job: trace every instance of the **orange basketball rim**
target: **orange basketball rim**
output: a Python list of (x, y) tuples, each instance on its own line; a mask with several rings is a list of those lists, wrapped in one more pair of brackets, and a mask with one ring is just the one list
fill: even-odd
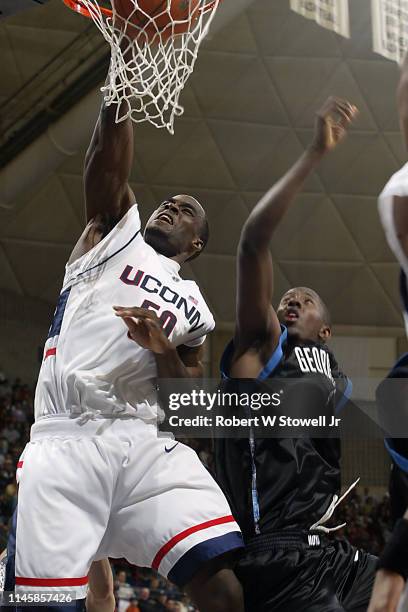
[[(88, 18), (92, 18), (92, 14), (90, 10), (79, 0), (63, 0), (64, 4), (69, 8), (75, 12), (83, 16)], [(205, 13), (212, 10), (216, 4), (215, 0), (209, 2), (204, 6), (200, 8), (200, 12)], [(112, 10), (99, 5), (99, 8), (102, 14), (106, 17), (112, 17), (113, 13)]]

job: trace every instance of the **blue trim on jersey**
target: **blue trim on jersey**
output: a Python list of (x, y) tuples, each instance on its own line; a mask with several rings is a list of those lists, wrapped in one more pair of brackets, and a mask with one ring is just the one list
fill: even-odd
[(404, 309), (407, 314), (408, 314), (408, 281), (407, 277), (402, 269), (401, 268), (400, 275), (400, 293)]
[(65, 311), (68, 299), (71, 291), (71, 287), (69, 287), (60, 294), (55, 311), (53, 320), (48, 333), (47, 340), (56, 336), (59, 335), (62, 325), (63, 318)]
[(10, 529), (8, 536), (7, 547), (7, 554), (6, 573), (5, 578), (4, 591), (9, 591), (13, 592), (15, 588), (15, 563), (16, 541), (17, 513), (17, 507), (16, 507), (13, 514), (11, 522)]
[(250, 430), (249, 444), (251, 459), (251, 490), (252, 510), (254, 525), (254, 530), (256, 535), (259, 535), (261, 533), (259, 524), (260, 520), (260, 509), (259, 496), (257, 488), (257, 472), (255, 460), (256, 448), (254, 434), (252, 426), (251, 425)]
[[(255, 533), (260, 535), (260, 529), (259, 525), (260, 517), (260, 512), (259, 495), (257, 489), (257, 473), (255, 459), (255, 440), (252, 425), (250, 429), (249, 443), (251, 459), (251, 489), (252, 509)], [(281, 334), (277, 346), (269, 360), (258, 376), (257, 380), (263, 381), (270, 376), (280, 363), (283, 357), (283, 346), (287, 340), (287, 328), (281, 324)], [(225, 349), (220, 361), (221, 376), (225, 379), (229, 379), (228, 371), (234, 350), (233, 340), (231, 340)]]
[[(287, 328), (281, 324), (281, 333), (277, 347), (269, 360), (258, 376), (256, 380), (263, 380), (269, 376), (279, 364), (283, 356), (283, 345), (287, 339)], [(229, 369), (234, 350), (234, 342), (232, 339), (227, 345), (221, 357), (220, 366), (221, 375), (223, 379), (229, 379)]]
[(394, 365), (391, 370), (388, 376), (389, 377), (393, 377), (393, 374), (397, 374), (398, 373), (401, 378), (405, 377), (406, 376), (401, 376), (402, 372), (398, 372), (396, 371), (400, 368), (408, 368), (408, 353), (403, 354)]
[(287, 328), (281, 324), (281, 333), (278, 344), (274, 352), (269, 360), (259, 375), (257, 380), (264, 380), (270, 376), (282, 360), (283, 354), (283, 346), (286, 342), (288, 333)]
[(391, 445), (391, 440), (386, 438), (384, 441), (385, 446), (392, 459), (397, 466), (402, 470), (407, 473), (408, 473), (408, 458), (407, 458), (402, 455), (401, 455), (394, 450)]
[(77, 278), (86, 273), (106, 263), (115, 256), (125, 249), (135, 239), (140, 232), (140, 228), (130, 239), (128, 242), (119, 249), (105, 259), (91, 267), (77, 274), (76, 277)]
[[(396, 451), (392, 447), (392, 438), (385, 438), (384, 443), (387, 450), (395, 464), (404, 472), (408, 473), (408, 459)], [(407, 378), (408, 358), (408, 353), (401, 356), (392, 368), (387, 377), (388, 379), (399, 378)], [(401, 275), (401, 281), (402, 279), (403, 272)]]
[(347, 377), (347, 384), (341, 398), (337, 404), (335, 408), (336, 414), (338, 414), (343, 409), (350, 399), (352, 394), (353, 386), (352, 380)]
[[(260, 509), (259, 496), (257, 488), (257, 472), (255, 460), (256, 450), (256, 445), (252, 425), (250, 431), (250, 437), (249, 441), (251, 458), (252, 484), (251, 488), (252, 508), (255, 532), (258, 536), (261, 533), (259, 525), (260, 517)], [(280, 363), (283, 357), (283, 345), (286, 343), (288, 334), (286, 326), (281, 325), (281, 334), (279, 340), (278, 345), (267, 363), (259, 375), (257, 380), (261, 381), (265, 380), (270, 376)]]
[(176, 563), (168, 574), (168, 579), (179, 587), (184, 587), (205, 562), (217, 557), (232, 550), (244, 547), (242, 535), (239, 531), (234, 531), (205, 541), (198, 544), (185, 553)]
[[(30, 612), (61, 612), (62, 609), (65, 612), (86, 612), (85, 599), (80, 599), (73, 602), (69, 604), (64, 604), (48, 606), (33, 606), (29, 605)], [(16, 612), (26, 612), (28, 607), (21, 607), (19, 606), (15, 608)], [(4, 608), (7, 610), (15, 609), (13, 608)]]

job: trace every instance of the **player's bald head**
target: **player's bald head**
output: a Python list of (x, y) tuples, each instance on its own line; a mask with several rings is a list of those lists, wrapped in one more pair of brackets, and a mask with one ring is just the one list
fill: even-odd
[(197, 257), (205, 247), (209, 238), (209, 228), (205, 210), (197, 198), (188, 194), (178, 194), (167, 199), (159, 206), (150, 218), (145, 228), (145, 240), (157, 251), (169, 257), (180, 257), (179, 261), (189, 261)]
[(303, 291), (306, 295), (309, 294), (315, 299), (319, 306), (323, 323), (331, 328), (332, 323), (331, 322), (331, 316), (328, 308), (326, 304), (319, 294), (314, 290), (308, 287), (300, 287), (299, 290)]
[(203, 207), (199, 201), (194, 197), (190, 195), (186, 194), (180, 194), (172, 197), (173, 200), (188, 203), (192, 205), (197, 211), (201, 213), (203, 217), (206, 217), (206, 213)]
[(289, 290), (283, 295), (277, 310), (278, 317), (282, 323), (287, 326), (289, 335), (300, 340), (325, 341), (331, 336), (331, 321), (329, 311), (325, 303), (316, 291), (308, 287), (296, 287)]

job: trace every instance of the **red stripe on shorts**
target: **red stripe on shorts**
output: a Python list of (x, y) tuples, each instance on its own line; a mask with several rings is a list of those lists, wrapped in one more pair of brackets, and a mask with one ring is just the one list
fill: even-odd
[(17, 465), (17, 469), (19, 469), (23, 467), (23, 465), (24, 461), (18, 461)]
[(53, 579), (49, 578), (37, 578), (19, 577), (15, 576), (15, 582), (17, 585), (30, 586), (54, 587), (73, 586), (80, 586), (88, 584), (88, 576), (80, 578), (57, 578)]
[(214, 526), (231, 522), (235, 522), (233, 515), (229, 515), (220, 518), (207, 521), (189, 528), (181, 532), (172, 538), (159, 550), (154, 559), (152, 565), (152, 569), (158, 570), (160, 564), (165, 555), (175, 546), (181, 541), (194, 533)]
[(44, 360), (48, 358), (50, 356), (55, 356), (57, 351), (56, 347), (55, 347), (47, 350), (45, 354)]

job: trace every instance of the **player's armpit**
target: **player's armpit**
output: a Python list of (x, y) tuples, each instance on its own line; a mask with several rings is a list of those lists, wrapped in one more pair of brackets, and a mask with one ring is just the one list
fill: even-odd
[(393, 215), (396, 233), (397, 237), (404, 252), (406, 257), (408, 257), (408, 197), (404, 197), (394, 196), (393, 201)]
[(73, 249), (67, 264), (71, 264), (93, 248), (113, 229), (117, 222), (117, 220), (106, 214), (98, 214), (91, 220), (88, 223)]

